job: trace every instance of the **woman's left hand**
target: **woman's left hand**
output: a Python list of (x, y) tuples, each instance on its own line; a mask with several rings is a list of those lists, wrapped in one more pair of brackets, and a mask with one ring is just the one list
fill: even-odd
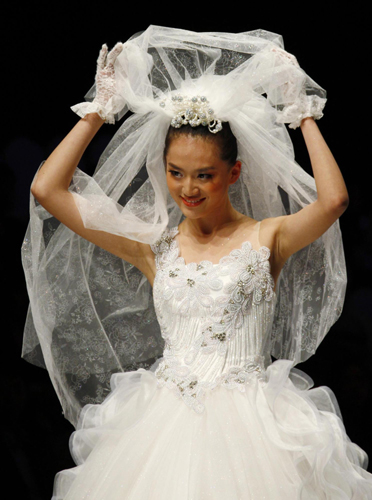
[(283, 49), (276, 46), (270, 49), (274, 54), (278, 66), (282, 65), (283, 67), (287, 66), (288, 70), (285, 71), (288, 80), (281, 86), (281, 94), (284, 105), (278, 112), (278, 123), (288, 123), (289, 128), (295, 129), (299, 127), (303, 119), (311, 117), (317, 120), (323, 116), (323, 109), (326, 103), (326, 99), (314, 94), (307, 96), (304, 84), (306, 75), (301, 68), (295, 56), (289, 53)]

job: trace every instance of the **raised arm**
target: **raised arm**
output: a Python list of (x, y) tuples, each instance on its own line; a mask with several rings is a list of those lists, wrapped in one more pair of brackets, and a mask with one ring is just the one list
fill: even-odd
[(348, 206), (349, 198), (345, 183), (339, 168), (316, 123), (313, 118), (305, 118), (301, 123), (301, 129), (310, 158), (318, 195), (317, 200), (302, 209), (294, 214), (277, 218), (276, 243), (276, 253), (279, 259), (284, 262), (293, 254), (316, 240), (341, 216)]
[[(97, 88), (97, 97), (94, 104), (96, 111), (85, 115), (51, 154), (40, 169), (31, 187), (32, 194), (45, 209), (77, 234), (106, 250), (135, 265), (152, 281), (151, 250), (148, 245), (102, 231), (93, 230), (85, 228), (71, 192), (68, 191), (73, 174), (85, 150), (104, 122), (104, 105), (115, 90), (112, 81), (108, 81), (112, 76), (109, 65), (113, 66), (114, 59), (110, 55), (118, 56), (119, 51), (114, 49), (107, 55), (107, 48), (102, 48), (97, 64), (97, 75), (101, 70), (106, 72), (103, 84), (105, 88)], [(104, 62), (107, 56), (107, 64)]]
[(294, 253), (319, 238), (342, 214), (347, 208), (349, 199), (346, 186), (339, 168), (316, 123), (313, 118), (307, 118), (301, 121), (301, 129), (310, 158), (317, 189), (317, 200), (305, 207), (295, 214), (279, 217), (275, 220), (276, 228), (276, 253), (278, 259), (284, 262)]

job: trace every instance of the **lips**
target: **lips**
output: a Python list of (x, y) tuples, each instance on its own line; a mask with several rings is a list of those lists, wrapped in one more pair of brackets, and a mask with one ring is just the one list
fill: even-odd
[(205, 199), (206, 198), (202, 198), (197, 200), (188, 200), (182, 197), (180, 198), (183, 200), (184, 204), (191, 207), (200, 205)]

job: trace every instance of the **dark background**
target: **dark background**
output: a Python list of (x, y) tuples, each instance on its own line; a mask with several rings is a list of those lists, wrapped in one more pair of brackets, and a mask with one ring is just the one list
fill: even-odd
[[(40, 162), (45, 159), (78, 119), (68, 107), (81, 101), (94, 80), (96, 60), (101, 44), (106, 42), (110, 47), (152, 24), (202, 31), (247, 31), (260, 28), (284, 35), (285, 49), (295, 54), (304, 70), (328, 92), (329, 100), (319, 126), (339, 164), (349, 190), (350, 206), (341, 219), (349, 281), (343, 314), (311, 359), (298, 366), (314, 379), (315, 386), (330, 386), (337, 396), (349, 437), (372, 456), (372, 428), (368, 411), (372, 398), (371, 356), (372, 346), (372, 293), (371, 289), (372, 253), (370, 170), (370, 107), (366, 98), (370, 83), (366, 73), (370, 68), (369, 16), (354, 2), (345, 9), (339, 4), (325, 2), (321, 5), (282, 3), (276, 8), (266, 3), (259, 6), (206, 3), (163, 3), (159, 6), (131, 5), (123, 2), (102, 4), (95, 8), (93, 3), (77, 2), (73, 5), (58, 3), (29, 2), (16, 4), (3, 12), (2, 24), (1, 157), (1, 174), (2, 200), (0, 230), (3, 293), (2, 335), (7, 347), (2, 351), (3, 418), (1, 437), (6, 469), (5, 481), (9, 483), (12, 498), (40, 500), (51, 498), (54, 474), (74, 465), (69, 453), (68, 441), (73, 428), (64, 417), (46, 371), (31, 365), (20, 358), (23, 328), (28, 302), (20, 259), (20, 249), (28, 220), (29, 187)], [(81, 164), (82, 169), (91, 174), (98, 157), (118, 126), (105, 125), (91, 144)], [(310, 173), (310, 167), (300, 130), (290, 132), (294, 142), (297, 161)]]

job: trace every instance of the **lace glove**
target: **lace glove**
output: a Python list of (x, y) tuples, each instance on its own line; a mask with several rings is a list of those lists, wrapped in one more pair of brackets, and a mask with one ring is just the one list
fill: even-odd
[[(270, 50), (277, 56), (279, 64), (288, 65), (289, 69), (292, 65), (293, 70), (288, 72), (289, 77), (282, 89), (283, 100), (285, 103), (282, 109), (278, 110), (277, 123), (288, 123), (289, 128), (295, 129), (299, 127), (303, 119), (308, 117), (312, 117), (317, 120), (323, 117), (323, 110), (327, 100), (315, 94), (311, 95), (306, 95), (305, 85), (305, 81), (300, 82), (303, 74), (295, 56), (278, 47), (275, 47)], [(298, 95), (299, 84), (302, 88)]]
[(118, 56), (123, 51), (123, 43), (117, 43), (113, 49), (109, 52), (106, 44), (102, 45), (97, 62), (97, 70), (95, 79), (96, 87), (96, 96), (92, 102), (84, 102), (71, 107), (71, 109), (81, 117), (85, 117), (88, 113), (97, 113), (106, 123), (115, 124), (115, 114), (119, 112), (124, 106), (124, 101), (117, 93), (115, 74), (115, 62)]
[(288, 123), (289, 128), (296, 129), (301, 125), (302, 120), (308, 117), (312, 117), (317, 120), (323, 117), (323, 110), (327, 100), (316, 95), (310, 95), (302, 94), (297, 98), (293, 104), (284, 107), (283, 110), (278, 112), (277, 123)]

